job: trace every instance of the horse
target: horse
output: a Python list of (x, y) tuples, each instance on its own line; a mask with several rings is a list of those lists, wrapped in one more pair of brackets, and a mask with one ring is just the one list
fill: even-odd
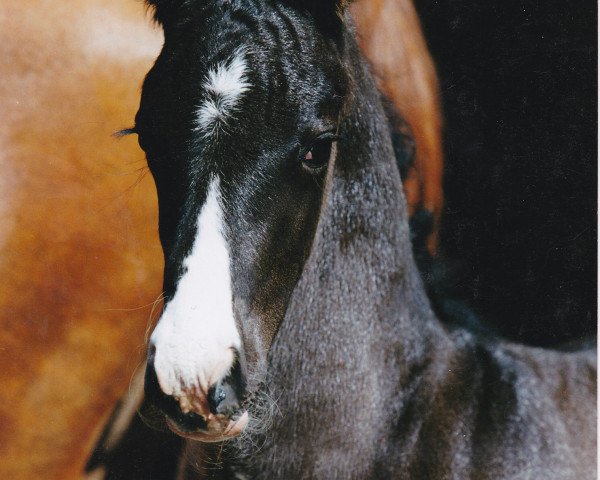
[(407, 208), (379, 93), (356, 44), (345, 1), (192, 0), (186, 1), (149, 1), (166, 36), (163, 49), (145, 79), (134, 129), (156, 184), (159, 202), (159, 235), (164, 254), (164, 309), (149, 341), (145, 383), (146, 396), (164, 415), (169, 428), (187, 440), (188, 452), (180, 466), (180, 479), (205, 475), (228, 478), (593, 478), (595, 474), (595, 350), (560, 352), (527, 347), (465, 330), (445, 328), (432, 312), (411, 252)]
[[(40, 0), (25, 0), (20, 2), (0, 1), (2, 81), (0, 95), (3, 124), (0, 129), (2, 176), (0, 180), (0, 272), (4, 280), (0, 301), (2, 384), (0, 415), (0, 478), (78, 478), (109, 414), (124, 391), (131, 393), (119, 406), (134, 413), (143, 395), (138, 373), (131, 381), (133, 369), (145, 355), (143, 337), (154, 302), (161, 290), (162, 259), (159, 244), (152, 227), (157, 214), (154, 186), (144, 169), (145, 162), (134, 138), (112, 138), (112, 132), (129, 124), (138, 99), (138, 85), (160, 49), (163, 33), (149, 24), (140, 3), (114, 0), (64, 1), (51, 6)], [(434, 79), (421, 78), (422, 69), (380, 72), (380, 85), (398, 93), (389, 95), (400, 109), (417, 95), (436, 96), (422, 87), (437, 88)], [(415, 39), (422, 39), (418, 23), (406, 24), (394, 32), (399, 47), (410, 50), (413, 64), (431, 61), (422, 41), (413, 46)], [(387, 21), (383, 15), (362, 19), (362, 44), (368, 47), (380, 42), (371, 33), (373, 24)], [(158, 452), (165, 453), (168, 441), (162, 437), (152, 445), (142, 445), (149, 465)], [(440, 114), (422, 109), (413, 122), (409, 110), (402, 112), (408, 123), (423, 125)], [(408, 173), (423, 182), (429, 181), (420, 159)], [(432, 139), (419, 139), (419, 131), (412, 127), (417, 157)], [(423, 204), (420, 185), (413, 186), (413, 204)], [(389, 0), (385, 12), (399, 8), (404, 1)], [(145, 429), (140, 438), (153, 439), (160, 433)], [(361, 18), (360, 3), (354, 5), (356, 19)], [(380, 59), (372, 59), (375, 70)]]

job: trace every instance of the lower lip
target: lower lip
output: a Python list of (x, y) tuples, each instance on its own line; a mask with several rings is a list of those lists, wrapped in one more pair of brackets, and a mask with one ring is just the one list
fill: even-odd
[(247, 425), (249, 420), (248, 412), (244, 412), (242, 416), (236, 421), (230, 423), (222, 434), (218, 435), (213, 435), (202, 432), (184, 432), (179, 429), (173, 421), (168, 418), (166, 420), (169, 427), (173, 432), (180, 436), (190, 439), (207, 443), (212, 443), (219, 442), (233, 438), (241, 434)]

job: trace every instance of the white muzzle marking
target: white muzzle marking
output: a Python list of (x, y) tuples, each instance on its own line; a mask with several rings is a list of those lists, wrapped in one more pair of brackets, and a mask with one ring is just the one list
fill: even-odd
[(222, 210), (219, 200), (219, 180), (212, 180), (209, 186), (207, 198), (198, 219), (196, 236), (190, 255), (183, 261), (184, 273), (178, 283), (172, 300), (167, 304), (159, 322), (150, 339), (155, 348), (154, 366), (160, 387), (165, 394), (183, 399), (192, 394), (207, 394), (209, 388), (225, 376), (233, 365), (235, 354), (234, 349), (240, 349), (240, 338), (233, 316), (229, 253), (227, 243), (223, 233)]

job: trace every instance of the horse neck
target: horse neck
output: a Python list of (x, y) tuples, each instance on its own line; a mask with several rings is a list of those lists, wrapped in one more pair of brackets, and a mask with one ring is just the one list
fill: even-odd
[(338, 341), (353, 334), (359, 336), (361, 342), (386, 338), (386, 343), (396, 346), (399, 341), (407, 353), (417, 348), (430, 335), (437, 338), (443, 331), (431, 310), (413, 257), (409, 231), (407, 207), (386, 121), (374, 83), (361, 60), (356, 60), (360, 64), (359, 74), (353, 77), (358, 94), (350, 107), (350, 113), (341, 125), (342, 139), (338, 144), (335, 162), (330, 170), (319, 223), (311, 254), (304, 273), (293, 295), (280, 336), (287, 334), (286, 326), (292, 328), (298, 318), (302, 318), (302, 329), (309, 329), (325, 343), (329, 334), (336, 333)]
[(431, 312), (411, 251), (406, 205), (385, 119), (382, 112), (378, 94), (368, 73), (363, 68), (354, 79), (361, 94), (351, 107), (351, 113), (344, 122), (335, 162), (330, 170), (319, 223), (311, 254), (300, 280), (292, 295), (287, 312), (271, 350), (269, 367), (273, 394), (279, 398), (279, 407), (286, 418), (275, 436), (280, 447), (287, 438), (314, 438), (314, 425), (324, 421), (338, 422), (334, 441), (343, 444), (344, 430), (354, 443), (348, 446), (349, 451), (356, 451), (356, 441), (371, 442), (380, 433), (363, 431), (359, 440), (353, 428), (381, 428), (391, 411), (398, 411), (407, 382), (430, 361), (431, 352), (440, 350), (444, 332)]

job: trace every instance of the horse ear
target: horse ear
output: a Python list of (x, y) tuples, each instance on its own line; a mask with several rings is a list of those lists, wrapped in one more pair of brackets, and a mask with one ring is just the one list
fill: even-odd
[(301, 10), (309, 12), (315, 19), (320, 28), (333, 34), (340, 32), (341, 22), (345, 11), (349, 5), (354, 0), (282, 0), (285, 2)]
[(354, 0), (283, 0), (301, 9), (309, 11), (312, 14), (317, 17), (321, 17), (324, 15), (338, 14), (340, 16), (342, 15), (348, 6)]
[(153, 9), (154, 13), (154, 17), (156, 21), (163, 25), (171, 18), (174, 16), (177, 11), (187, 0), (145, 0), (148, 6)]
[(326, 10), (339, 12), (342, 13), (348, 6), (353, 0), (292, 0), (298, 4), (302, 4), (306, 8), (313, 11), (319, 10), (324, 11)]

